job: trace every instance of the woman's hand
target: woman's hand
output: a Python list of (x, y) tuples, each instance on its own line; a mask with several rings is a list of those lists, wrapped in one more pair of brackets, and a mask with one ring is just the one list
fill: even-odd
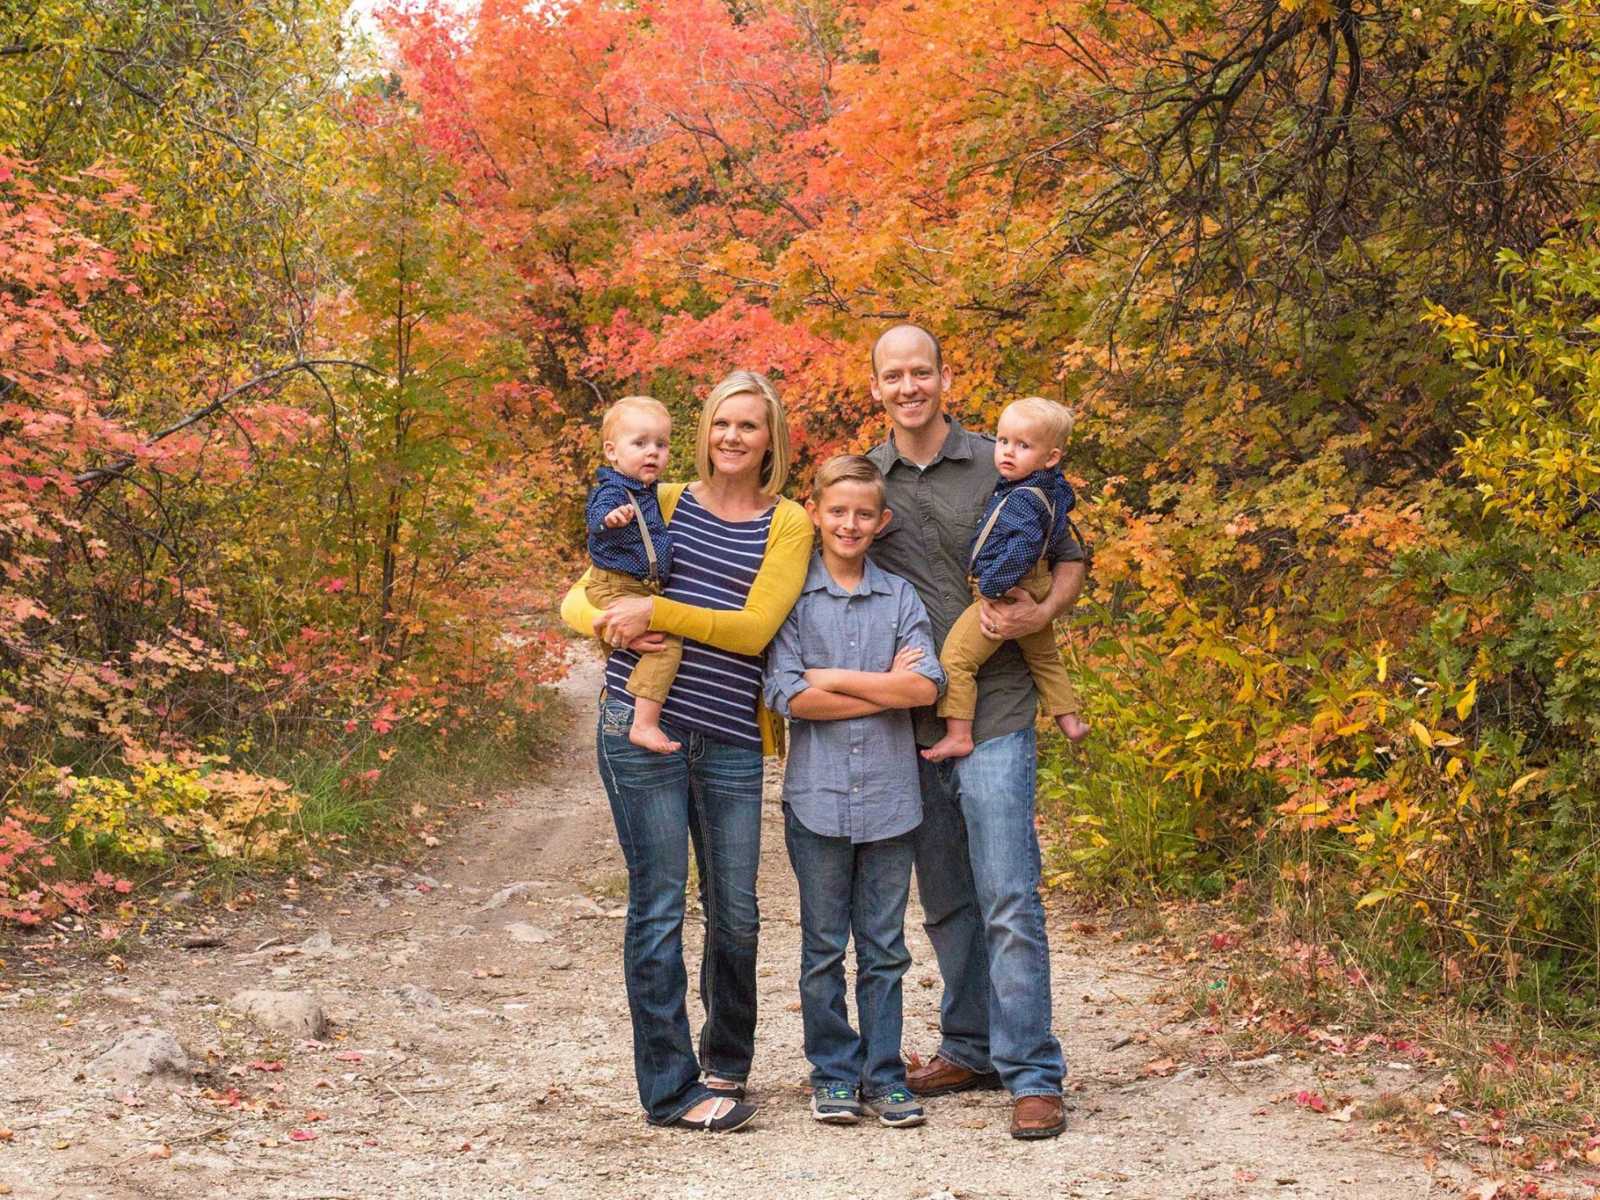
[(637, 653), (643, 653), (658, 652), (665, 649), (667, 635), (660, 632), (649, 632), (633, 639), (628, 643), (626, 648)]
[(611, 645), (630, 645), (635, 640), (648, 632), (653, 609), (653, 597), (624, 597), (615, 601), (595, 618), (594, 629), (596, 636)]

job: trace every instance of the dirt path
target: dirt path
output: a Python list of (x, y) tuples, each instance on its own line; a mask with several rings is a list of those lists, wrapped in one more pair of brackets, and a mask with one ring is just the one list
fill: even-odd
[[(1065, 910), (1050, 914), (1057, 1027), (1070, 1057), (1070, 1130), (1055, 1142), (1023, 1145), (1006, 1136), (1008, 1106), (995, 1092), (936, 1099), (923, 1129), (824, 1128), (808, 1119), (794, 977), (799, 957), (795, 899), (770, 776), (762, 877), (761, 1015), (753, 1095), (765, 1108), (756, 1129), (721, 1139), (645, 1127), (636, 1108), (620, 957), (624, 874), (592, 763), (593, 666), (583, 666), (566, 685), (578, 714), (565, 751), (541, 783), (487, 802), (485, 811), (419, 869), (366, 872), (334, 900), (274, 905), (223, 921), (224, 947), (157, 950), (99, 978), (18, 978), (0, 1000), (0, 1194), (21, 1197), (526, 1197), (936, 1197), (1331, 1197), (1388, 1200), (1459, 1192), (1464, 1175), (1385, 1148), (1368, 1121), (1335, 1121), (1295, 1105), (1298, 1090), (1374, 1093), (1427, 1087), (1423, 1074), (1385, 1063), (1346, 1065), (1351, 1077), (1331, 1089), (1323, 1060), (1227, 1061), (1220, 1043), (1172, 1017), (1175, 969), (1136, 945), (1114, 943)], [(126, 1089), (85, 1074), (89, 1061), (121, 1032), (143, 1024), (174, 1032), (199, 1073), (186, 1087)], [(225, 1005), (239, 988), (308, 989), (320, 996), (334, 1024), (324, 1043), (265, 1033)], [(907, 986), (907, 1044), (926, 1053), (935, 1045), (938, 990), (931, 952), (915, 913), (907, 919), (915, 962)], [(510, 884), (525, 885), (500, 907), (486, 907)]]

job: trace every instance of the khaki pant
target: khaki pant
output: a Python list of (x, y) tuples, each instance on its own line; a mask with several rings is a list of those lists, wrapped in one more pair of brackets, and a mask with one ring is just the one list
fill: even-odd
[[(944, 643), (940, 659), (947, 676), (947, 689), (937, 708), (939, 716), (973, 720), (977, 704), (976, 674), (1003, 643), (982, 635), (979, 604), (974, 602), (957, 618)], [(1060, 656), (1052, 624), (1017, 641), (1048, 714), (1053, 717), (1080, 711), (1078, 699)], [(1043, 559), (1018, 584), (1036, 601), (1044, 601), (1051, 589), (1051, 574)], [(973, 584), (975, 601), (982, 595)]]
[[(681, 661), (683, 647), (681, 638), (668, 635), (664, 650), (640, 654), (640, 660), (631, 673), (627, 683), (627, 691), (636, 698), (664, 702), (672, 685)], [(602, 608), (623, 597), (653, 596), (659, 593), (660, 587), (626, 574), (591, 566), (590, 578), (585, 590), (588, 601), (597, 608)]]

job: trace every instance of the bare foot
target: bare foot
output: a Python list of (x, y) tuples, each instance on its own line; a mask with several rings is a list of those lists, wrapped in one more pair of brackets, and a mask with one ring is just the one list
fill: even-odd
[(974, 751), (974, 744), (970, 736), (960, 736), (953, 734), (948, 734), (931, 747), (921, 751), (921, 755), (926, 761), (937, 762), (952, 758), (966, 757)]
[(731, 1111), (735, 1102), (729, 1099), (721, 1098), (708, 1098), (693, 1106), (683, 1114), (683, 1118), (692, 1122), (702, 1122), (709, 1118), (716, 1118), (724, 1116)]
[(1090, 728), (1077, 713), (1068, 713), (1057, 716), (1056, 721), (1063, 734), (1074, 744), (1080, 741), (1089, 733)]
[(670, 739), (658, 725), (646, 724), (641, 722), (636, 718), (630, 728), (629, 739), (633, 744), (654, 752), (665, 754), (675, 752), (681, 748), (681, 744)]

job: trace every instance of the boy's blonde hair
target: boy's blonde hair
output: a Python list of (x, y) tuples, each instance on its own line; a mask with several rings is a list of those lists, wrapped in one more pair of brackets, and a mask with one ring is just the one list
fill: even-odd
[(768, 426), (769, 446), (762, 463), (759, 490), (765, 496), (778, 497), (787, 479), (791, 458), (790, 443), (785, 411), (774, 386), (763, 374), (736, 369), (712, 387), (703, 406), (696, 437), (695, 458), (698, 475), (702, 482), (709, 481), (714, 472), (709, 451), (713, 419), (722, 403), (733, 396), (746, 394), (758, 397), (763, 401)]
[(1037, 428), (1047, 444), (1063, 449), (1074, 425), (1073, 413), (1064, 405), (1040, 396), (1030, 396), (1008, 403), (1005, 412), (1014, 410)]
[(877, 490), (880, 511), (884, 506), (886, 499), (886, 487), (884, 477), (876, 464), (864, 456), (847, 454), (834, 456), (819, 466), (814, 473), (812, 481), (811, 498), (814, 503), (818, 503), (827, 488), (843, 481), (871, 485)]
[(610, 406), (603, 415), (601, 425), (602, 441), (612, 441), (616, 426), (624, 414), (631, 412), (650, 412), (671, 421), (670, 412), (663, 403), (649, 396), (634, 395), (622, 397)]

